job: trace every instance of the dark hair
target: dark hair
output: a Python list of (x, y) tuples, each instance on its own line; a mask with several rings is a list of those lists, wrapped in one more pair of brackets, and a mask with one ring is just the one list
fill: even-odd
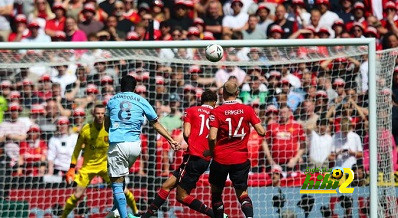
[(133, 92), (135, 91), (136, 83), (137, 83), (135, 78), (131, 76), (127, 75), (128, 76), (124, 76), (121, 80), (121, 92)]
[(241, 31), (233, 31), (231, 38), (231, 39), (236, 40), (243, 39), (243, 35)]
[(212, 91), (208, 89), (206, 90), (202, 93), (201, 100), (201, 104), (204, 104), (206, 102), (216, 102), (218, 100), (218, 96), (217, 96), (216, 92)]
[(101, 104), (96, 104), (94, 107), (94, 109), (99, 108), (105, 108), (105, 105)]

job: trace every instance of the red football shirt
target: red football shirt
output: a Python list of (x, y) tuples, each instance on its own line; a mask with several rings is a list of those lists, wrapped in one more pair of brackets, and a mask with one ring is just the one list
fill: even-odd
[(271, 141), (271, 149), (272, 157), (275, 162), (279, 164), (286, 164), (290, 159), (294, 157), (299, 149), (300, 142), (304, 141), (306, 140), (306, 136), (304, 131), (302, 125), (292, 120), (285, 124), (273, 123), (268, 126), (266, 134), (266, 139)]
[(253, 108), (247, 105), (241, 104), (234, 101), (227, 101), (222, 105), (212, 110), (209, 120), (210, 120), (210, 127), (218, 128), (218, 132), (216, 145), (214, 149), (214, 160), (221, 164), (230, 165), (243, 163), (248, 160), (248, 141), (250, 133), (250, 124), (253, 126), (261, 122), (261, 121), (256, 114)]
[(209, 126), (209, 119), (210, 113), (213, 108), (207, 105), (203, 105), (201, 106), (196, 106), (186, 109), (184, 116), (184, 122), (191, 123), (191, 130), (190, 135), (188, 139), (188, 153), (195, 156), (200, 157), (205, 160), (210, 161), (211, 157), (204, 157), (202, 153), (206, 150), (209, 150), (208, 142)]
[(251, 166), (253, 167), (257, 167), (259, 165), (260, 153), (262, 151), (261, 147), (263, 139), (263, 137), (259, 136), (254, 128), (253, 128), (250, 133), (248, 141), (248, 148), (249, 158), (251, 162)]

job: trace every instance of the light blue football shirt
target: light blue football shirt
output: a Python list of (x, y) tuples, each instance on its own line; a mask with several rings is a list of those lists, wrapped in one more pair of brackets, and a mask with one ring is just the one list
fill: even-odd
[(156, 112), (146, 99), (132, 92), (120, 92), (114, 96), (110, 99), (107, 105), (107, 114), (110, 118), (109, 139), (109, 143), (118, 142), (134, 142), (140, 140), (141, 128), (144, 121), (144, 114), (150, 122), (158, 119)]

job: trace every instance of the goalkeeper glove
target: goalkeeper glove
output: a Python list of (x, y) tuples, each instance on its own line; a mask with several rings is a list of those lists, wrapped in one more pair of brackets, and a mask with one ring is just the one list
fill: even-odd
[(66, 180), (67, 184), (71, 184), (73, 182), (75, 175), (75, 165), (73, 164), (71, 164), (70, 168), (66, 174)]

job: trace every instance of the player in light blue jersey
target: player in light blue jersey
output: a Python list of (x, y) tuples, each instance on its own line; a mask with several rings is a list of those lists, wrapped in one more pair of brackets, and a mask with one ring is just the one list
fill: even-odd
[(114, 199), (114, 204), (118, 210), (121, 218), (132, 217), (131, 213), (127, 215), (126, 200), (124, 193), (124, 177), (129, 174), (129, 170), (141, 152), (141, 140), (140, 142), (141, 127), (144, 121), (144, 116), (146, 116), (153, 128), (160, 134), (167, 139), (173, 149), (178, 149), (178, 144), (158, 121), (158, 116), (153, 108), (146, 99), (134, 93), (136, 84), (135, 78), (131, 76), (124, 76), (121, 81), (121, 92), (112, 97), (107, 104), (107, 115), (105, 119), (105, 127), (109, 134), (108, 165), (108, 172), (111, 180)]

